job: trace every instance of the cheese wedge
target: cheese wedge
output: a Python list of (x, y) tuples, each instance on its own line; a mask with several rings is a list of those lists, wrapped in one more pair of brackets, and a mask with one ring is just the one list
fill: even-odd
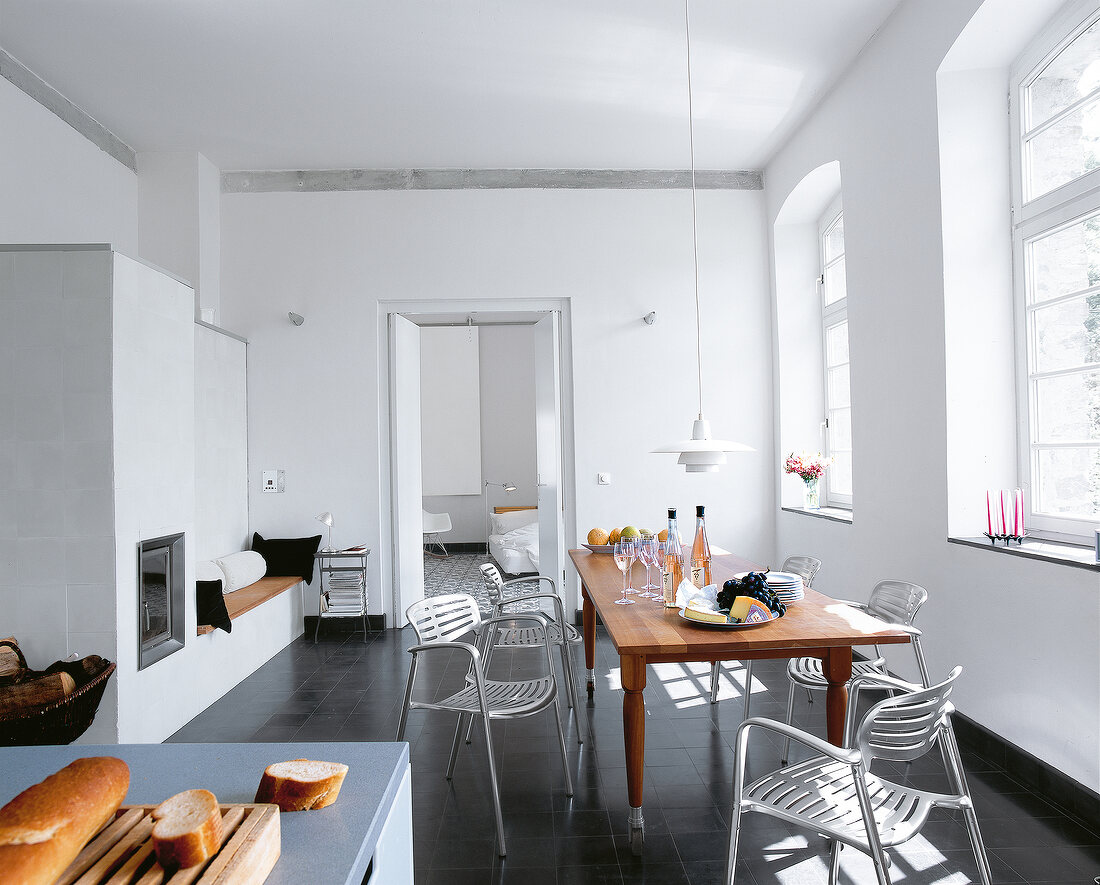
[(737, 596), (730, 609), (730, 621), (736, 623), (765, 623), (772, 620), (772, 615), (767, 606), (752, 597), (744, 596)]
[(684, 617), (695, 620), (708, 623), (724, 624), (728, 623), (727, 616), (721, 613), (697, 607), (693, 604), (689, 604), (684, 610)]

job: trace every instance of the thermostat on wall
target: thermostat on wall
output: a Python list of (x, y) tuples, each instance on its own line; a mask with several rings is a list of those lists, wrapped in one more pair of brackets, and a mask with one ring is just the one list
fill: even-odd
[(262, 491), (265, 493), (283, 493), (285, 490), (285, 470), (264, 470), (262, 473)]

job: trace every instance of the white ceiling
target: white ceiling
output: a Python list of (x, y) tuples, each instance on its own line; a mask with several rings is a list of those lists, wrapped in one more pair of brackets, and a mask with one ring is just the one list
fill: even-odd
[[(0, 45), (137, 150), (198, 149), (222, 169), (426, 168), (686, 168), (688, 161), (683, 5), (675, 0), (93, 0), (0, 0)], [(794, 125), (844, 69), (896, 6), (898, 0), (695, 0), (691, 7), (697, 166), (716, 169), (760, 169)]]

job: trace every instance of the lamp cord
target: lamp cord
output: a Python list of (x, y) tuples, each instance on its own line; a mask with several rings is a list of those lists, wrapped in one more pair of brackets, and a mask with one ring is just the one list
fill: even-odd
[(694, 269), (694, 289), (696, 313), (697, 351), (697, 378), (699, 409), (699, 418), (703, 416), (702, 395), (701, 345), (701, 318), (699, 296), (699, 272), (695, 165), (694, 148), (692, 92), (691, 79), (691, 62), (689, 0), (685, 0), (685, 25), (687, 84), (689, 119), (689, 148), (691, 177), (692, 223)]

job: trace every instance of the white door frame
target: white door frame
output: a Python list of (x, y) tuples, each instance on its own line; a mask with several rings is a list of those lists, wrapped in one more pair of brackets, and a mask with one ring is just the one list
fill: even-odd
[[(377, 466), (380, 492), (379, 511), (380, 542), (379, 546), (380, 596), (389, 627), (403, 620), (403, 611), (394, 616), (394, 566), (397, 544), (394, 516), (394, 452), (391, 443), (392, 408), (390, 384), (392, 358), (389, 336), (389, 314), (399, 314), (415, 321), (454, 315), (474, 315), (476, 321), (492, 322), (527, 315), (532, 323), (544, 312), (559, 311), (559, 371), (561, 398), (561, 440), (564, 549), (569, 549), (576, 536), (576, 495), (571, 299), (566, 297), (531, 299), (436, 299), (382, 300), (378, 302), (378, 334), (379, 462)], [(566, 582), (560, 589), (567, 612), (580, 610), (580, 586), (576, 571), (566, 566)]]

